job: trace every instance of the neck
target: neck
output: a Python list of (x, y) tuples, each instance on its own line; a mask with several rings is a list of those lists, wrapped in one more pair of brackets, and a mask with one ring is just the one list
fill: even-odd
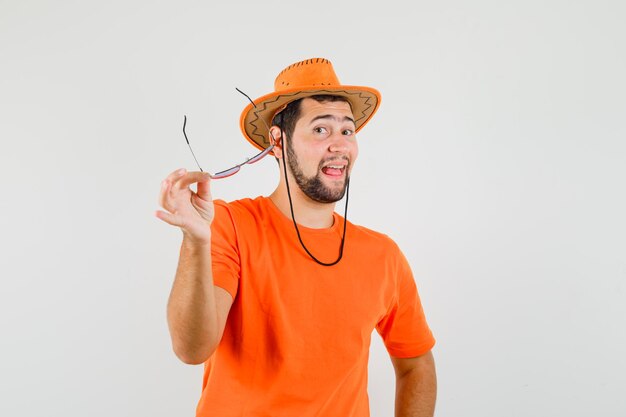
[[(310, 228), (314, 228), (318, 229), (331, 227), (333, 224), (333, 216), (335, 203), (320, 203), (313, 200), (306, 196), (298, 186), (295, 181), (290, 178), (290, 189), (295, 219), (298, 224)], [(290, 219), (292, 218), (286, 184), (283, 177), (278, 186), (273, 193), (269, 197), (272, 201), (285, 216)]]

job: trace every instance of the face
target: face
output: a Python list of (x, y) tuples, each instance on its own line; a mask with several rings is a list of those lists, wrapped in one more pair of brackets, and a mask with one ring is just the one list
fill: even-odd
[(313, 200), (322, 203), (333, 203), (343, 198), (349, 179), (349, 174), (358, 154), (353, 115), (349, 104), (343, 101), (329, 102), (319, 102), (308, 98), (301, 101), (300, 117), (296, 123), (292, 137), (287, 139), (287, 162), (296, 182), (303, 193)]

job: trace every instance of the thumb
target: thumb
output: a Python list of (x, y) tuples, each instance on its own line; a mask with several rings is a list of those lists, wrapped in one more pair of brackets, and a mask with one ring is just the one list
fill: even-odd
[(207, 201), (212, 201), (211, 191), (210, 190), (210, 175), (207, 173), (204, 178), (197, 183), (197, 194), (200, 199)]

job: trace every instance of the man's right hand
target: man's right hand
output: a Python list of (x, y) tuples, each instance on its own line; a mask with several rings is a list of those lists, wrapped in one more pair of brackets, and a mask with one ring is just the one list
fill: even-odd
[[(214, 207), (210, 192), (210, 174), (201, 172), (188, 172), (184, 169), (179, 169), (168, 176), (162, 183), (158, 202), (166, 211), (159, 210), (155, 213), (158, 218), (181, 229), (184, 235), (176, 275), (169, 298), (167, 310), (168, 323), (174, 351), (183, 362), (190, 364), (199, 364), (205, 362), (213, 353), (221, 340), (233, 298), (229, 292), (214, 285), (212, 272), (211, 241), (211, 226), (214, 216)], [(197, 183), (197, 192), (192, 192), (190, 185)]]
[[(210, 192), (210, 174), (203, 172), (188, 172), (183, 168), (172, 173), (162, 182), (159, 197), (159, 203), (166, 211), (159, 210), (155, 212), (156, 217), (171, 225), (178, 226), (183, 231), (184, 237), (194, 243), (203, 245), (210, 244), (211, 238), (210, 226), (214, 216), (214, 207)], [(189, 186), (197, 182), (197, 192), (192, 191)]]

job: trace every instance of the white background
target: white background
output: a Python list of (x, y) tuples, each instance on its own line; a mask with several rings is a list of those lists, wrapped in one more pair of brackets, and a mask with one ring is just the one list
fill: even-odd
[[(436, 355), (439, 380), (438, 416), (626, 416), (625, 301), (626, 259), (626, 58), (626, 8), (622, 1), (419, 1), (415, 2), (319, 1), (176, 2), (154, 1), (0, 1), (0, 246), (0, 416), (192, 416), (200, 393), (202, 369), (181, 364), (171, 351), (164, 311), (177, 260), (180, 232), (153, 218), (161, 179), (177, 167), (195, 168), (181, 133), (183, 113), (189, 116), (188, 131), (201, 164), (215, 172), (256, 153), (238, 131), (239, 112), (247, 103), (233, 88), (239, 87), (255, 98), (272, 90), (275, 75), (290, 63), (312, 57), (329, 57), (343, 83), (377, 87), (384, 95), (380, 111), (359, 136), (360, 158), (353, 175), (349, 216), (352, 221), (385, 232), (400, 244), (412, 265), (430, 324), (437, 338)], [(279, 178), (275, 162), (269, 158), (214, 186), (214, 196), (227, 200), (270, 193)], [(394, 377), (386, 352), (374, 334), (370, 368), (371, 415), (392, 416)]]

